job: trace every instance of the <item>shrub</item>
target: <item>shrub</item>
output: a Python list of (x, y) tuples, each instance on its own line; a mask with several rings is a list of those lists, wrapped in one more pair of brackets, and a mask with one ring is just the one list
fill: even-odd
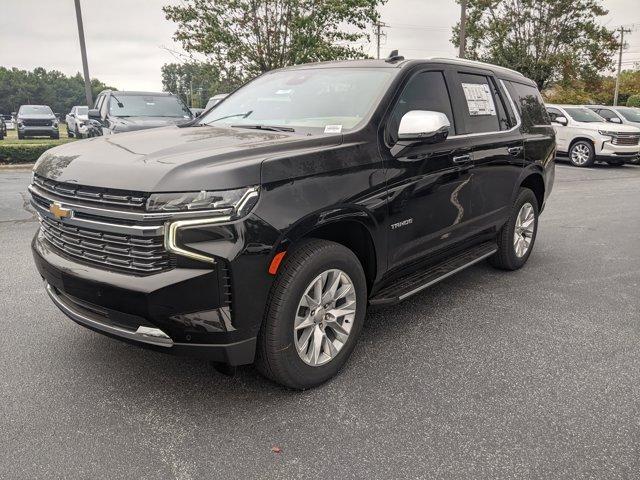
[(631, 95), (628, 99), (626, 105), (629, 107), (640, 107), (640, 95), (636, 94), (637, 95)]
[(3, 140), (0, 140), (0, 163), (18, 164), (23, 163), (32, 163), (36, 161), (43, 152), (59, 144), (59, 142), (42, 143), (32, 144), (24, 143), (26, 144), (13, 143), (3, 144)]

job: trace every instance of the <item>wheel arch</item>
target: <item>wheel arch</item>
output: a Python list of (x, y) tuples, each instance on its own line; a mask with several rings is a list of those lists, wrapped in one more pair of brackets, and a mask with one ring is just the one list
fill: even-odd
[(282, 251), (289, 250), (302, 240), (316, 238), (335, 242), (344, 246), (354, 253), (362, 265), (367, 281), (367, 285), (369, 292), (375, 283), (381, 266), (382, 260), (379, 256), (382, 250), (375, 240), (375, 224), (366, 212), (343, 212), (337, 216), (334, 210), (330, 219), (323, 215), (314, 215), (314, 219), (308, 219), (291, 228), (283, 237), (274, 251)]
[(541, 212), (544, 204), (545, 194), (545, 184), (543, 176), (540, 172), (535, 171), (530, 173), (524, 177), (520, 183), (520, 188), (527, 188), (532, 190), (538, 202), (538, 207)]
[(590, 143), (594, 149), (594, 155), (595, 153), (595, 140), (587, 136), (576, 136), (578, 137), (573, 138), (569, 144), (568, 151), (569, 153), (573, 145), (579, 141), (586, 141)]

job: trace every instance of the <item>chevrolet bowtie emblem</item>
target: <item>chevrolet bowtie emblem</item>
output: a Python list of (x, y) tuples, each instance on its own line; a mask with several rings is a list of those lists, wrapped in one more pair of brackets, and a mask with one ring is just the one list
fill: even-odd
[(55, 202), (50, 205), (49, 210), (58, 220), (64, 218), (70, 218), (74, 212), (71, 210), (63, 207), (57, 202)]

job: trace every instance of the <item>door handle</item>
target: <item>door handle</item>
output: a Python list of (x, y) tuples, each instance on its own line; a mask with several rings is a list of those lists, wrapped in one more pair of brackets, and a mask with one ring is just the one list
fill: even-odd
[(467, 163), (471, 161), (471, 155), (469, 154), (463, 154), (465, 155), (454, 156), (452, 160), (453, 160), (453, 163), (458, 164), (462, 164)]
[(521, 146), (517, 146), (515, 147), (511, 147), (507, 148), (508, 153), (513, 156), (516, 156), (523, 152), (523, 147)]

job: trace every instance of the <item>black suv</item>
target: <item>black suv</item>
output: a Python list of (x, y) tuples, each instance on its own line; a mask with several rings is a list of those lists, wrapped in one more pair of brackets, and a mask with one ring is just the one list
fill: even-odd
[[(97, 135), (118, 133), (182, 124), (190, 121), (194, 118), (191, 112), (177, 96), (170, 93), (139, 92), (131, 91), (117, 91), (105, 90), (98, 95), (93, 109), (88, 110), (88, 117), (93, 120), (93, 128), (99, 126)], [(97, 136), (95, 131), (87, 136)]]
[(53, 139), (59, 139), (59, 124), (58, 120), (49, 106), (43, 105), (21, 105), (17, 113), (16, 122), (17, 135), (19, 139), (36, 136), (48, 136)]
[(269, 72), (250, 82), (192, 124), (131, 133), (61, 146), (45, 152), (34, 168), (34, 181), (29, 188), (42, 224), (32, 243), (35, 262), (51, 299), (73, 321), (99, 332), (165, 352), (192, 355), (231, 365), (255, 363), (263, 374), (291, 388), (310, 388), (335, 375), (353, 351), (369, 306), (394, 304), (483, 259), (504, 270), (522, 268), (534, 247), (539, 217), (554, 182), (555, 136), (535, 83), (511, 70), (474, 62), (442, 59), (406, 61), (396, 56), (390, 59), (311, 64)]

